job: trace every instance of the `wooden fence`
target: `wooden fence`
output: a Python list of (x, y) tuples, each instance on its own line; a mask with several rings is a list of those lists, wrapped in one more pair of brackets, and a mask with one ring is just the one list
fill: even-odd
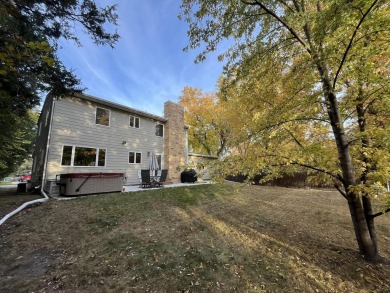
[[(334, 188), (333, 184), (328, 182), (318, 182), (310, 179), (306, 172), (298, 172), (292, 175), (285, 175), (282, 177), (265, 182), (261, 183), (260, 184), (260, 180), (264, 177), (260, 174), (255, 176), (250, 180), (256, 185), (269, 186), (304, 188)], [(232, 181), (239, 182), (244, 182), (249, 176), (242, 174), (235, 176), (229, 176), (225, 179)]]

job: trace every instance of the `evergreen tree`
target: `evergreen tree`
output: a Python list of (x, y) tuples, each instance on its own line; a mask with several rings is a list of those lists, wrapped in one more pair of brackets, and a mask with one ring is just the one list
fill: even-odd
[(63, 38), (81, 44), (74, 29), (80, 25), (91, 37), (96, 44), (113, 46), (119, 37), (116, 32), (110, 33), (104, 28), (106, 24), (116, 24), (117, 17), (115, 13), (116, 5), (98, 9), (94, 1), (88, 0), (56, 0), (52, 1), (32, 0), (0, 0), (0, 105), (1, 109), (0, 126), (4, 130), (0, 136), (0, 174), (5, 174), (14, 170), (16, 162), (21, 160), (10, 161), (11, 157), (25, 156), (28, 148), (17, 132), (23, 120), (29, 121), (29, 111), (39, 104), (41, 94), (49, 91), (58, 96), (81, 91), (80, 82), (70, 71), (66, 69), (56, 55), (59, 39)]

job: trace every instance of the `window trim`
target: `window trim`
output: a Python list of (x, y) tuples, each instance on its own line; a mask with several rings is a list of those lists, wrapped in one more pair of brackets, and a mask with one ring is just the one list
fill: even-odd
[[(99, 148), (100, 147), (85, 146), (73, 145), (63, 144), (61, 148), (61, 153), (60, 166), (63, 167), (82, 168), (97, 168), (95, 167), (102, 168), (106, 168), (107, 164), (107, 148), (103, 147)], [(89, 148), (96, 149), (96, 153), (95, 164), (94, 166), (75, 166), (74, 163), (75, 151), (76, 147), (81, 148)], [(62, 165), (63, 154), (64, 146), (72, 147), (71, 160), (70, 165)], [(104, 166), (100, 166), (98, 165), (99, 161), (99, 157), (100, 151), (104, 149), (105, 151)]]
[[(142, 164), (142, 152), (131, 151), (129, 152), (128, 153), (128, 164), (133, 165), (138, 164)], [(134, 153), (134, 161), (132, 164), (130, 161), (130, 153)], [(138, 163), (135, 161), (137, 160), (136, 155), (139, 154), (140, 154), (140, 162)]]
[[(162, 137), (163, 138), (165, 134), (165, 128), (164, 124), (160, 123), (157, 122), (155, 126), (155, 136), (160, 137)], [(161, 125), (162, 127), (162, 134), (161, 136), (156, 134), (156, 127)]]
[[(60, 166), (67, 167), (72, 167), (73, 163), (74, 153), (75, 146), (73, 145), (64, 145), (66, 144), (62, 145), (61, 149), (61, 153)], [(64, 148), (65, 146), (70, 147), (72, 147), (70, 162), (70, 165), (63, 165), (62, 163), (64, 155)]]
[[(163, 165), (163, 155), (159, 153), (154, 154), (156, 155), (156, 157), (160, 156), (159, 169), (160, 170), (164, 169), (163, 168), (162, 163)], [(158, 162), (158, 157), (157, 160)]]
[[(95, 111), (95, 125), (107, 127), (110, 127), (111, 123), (110, 124), (111, 120), (111, 110), (109, 110), (109, 109), (98, 106), (96, 106)], [(97, 109), (104, 109), (102, 110), (108, 111), (108, 125), (101, 124), (97, 123)]]
[[(141, 121), (140, 117), (133, 115), (129, 115), (129, 123), (129, 127), (139, 129), (141, 128)], [(131, 125), (131, 120), (132, 116), (134, 119), (134, 126), (131, 126), (130, 123)], [(138, 127), (136, 127), (136, 121), (138, 118)]]
[[(97, 160), (96, 164), (97, 163), (96, 167), (103, 167), (105, 168), (106, 167), (107, 157), (106, 159), (107, 155), (106, 157), (107, 153), (107, 148), (98, 148), (97, 151), (98, 149), (97, 153), (96, 158), (97, 156)], [(104, 163), (104, 165), (103, 166), (99, 166), (99, 160), (100, 150), (105, 150)]]

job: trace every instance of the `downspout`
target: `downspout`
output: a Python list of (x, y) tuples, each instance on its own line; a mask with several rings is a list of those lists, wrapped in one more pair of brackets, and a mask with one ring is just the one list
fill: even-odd
[(41, 189), (40, 191), (44, 198), (38, 199), (31, 201), (27, 202), (23, 204), (13, 211), (9, 213), (0, 220), (0, 226), (8, 219), (14, 215), (18, 213), (27, 207), (28, 207), (35, 204), (39, 204), (45, 202), (49, 199), (48, 195), (45, 192), (43, 188), (44, 184), (47, 162), (48, 157), (49, 143), (51, 135), (51, 131), (54, 111), (55, 100), (53, 97), (53, 101), (51, 115), (51, 119), (49, 127), (47, 143), (46, 150), (45, 161), (43, 173), (42, 178)]

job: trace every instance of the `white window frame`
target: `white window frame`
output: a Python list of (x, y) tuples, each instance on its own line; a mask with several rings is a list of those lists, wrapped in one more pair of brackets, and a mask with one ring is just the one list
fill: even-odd
[[(61, 148), (61, 153), (60, 166), (62, 167), (66, 167), (85, 168), (95, 168), (97, 167), (102, 168), (106, 168), (107, 158), (107, 148), (101, 148), (88, 146), (68, 145), (64, 144)], [(76, 166), (74, 165), (75, 151), (76, 147), (79, 148), (89, 148), (96, 149), (96, 153), (95, 166)], [(62, 165), (63, 153), (64, 146), (72, 147), (71, 160), (71, 161), (70, 165)], [(99, 161), (99, 158), (100, 150), (105, 150), (104, 166), (100, 166), (98, 165)]]
[[(61, 153), (60, 166), (67, 167), (71, 167), (73, 166), (74, 154), (75, 146), (73, 145), (64, 145), (66, 144), (62, 145), (61, 149)], [(63, 165), (62, 163), (64, 152), (64, 148), (65, 146), (72, 147), (71, 157), (70, 161), (70, 165)]]
[[(111, 120), (111, 110), (107, 109), (102, 107), (96, 106), (95, 113), (95, 125), (106, 127), (110, 127), (111, 123), (110, 124)], [(108, 121), (108, 125), (105, 125), (97, 123), (96, 124), (97, 120), (97, 109), (101, 109), (107, 111), (108, 111), (108, 117), (109, 115)]]
[(159, 163), (159, 170), (162, 170), (163, 168), (162, 163), (163, 165), (163, 155), (161, 154), (156, 153), (156, 157), (160, 156), (160, 160), (161, 159)]
[[(139, 126), (141, 125), (141, 121), (140, 117), (132, 115), (129, 115), (129, 127), (136, 128), (138, 129), (142, 127)], [(134, 119), (134, 126), (132, 126), (130, 125), (132, 116)], [(136, 121), (138, 118), (138, 127), (136, 127)]]
[[(140, 152), (139, 152), (132, 151), (128, 152), (128, 164), (134, 165), (137, 164), (142, 164), (143, 159), (142, 158), (142, 153)], [(130, 153), (134, 153), (134, 161), (132, 164), (130, 161)], [(136, 158), (137, 154), (140, 154), (140, 162), (138, 163), (136, 162)]]
[[(155, 136), (160, 137), (164, 137), (165, 133), (165, 129), (164, 124), (160, 123), (156, 123), (155, 128)], [(162, 126), (162, 130), (163, 134), (162, 136), (156, 134), (156, 127), (161, 125)]]
[[(107, 155), (107, 148), (97, 148), (96, 163), (96, 167), (104, 167), (104, 168), (106, 167)], [(105, 150), (104, 165), (102, 166), (97, 165), (99, 164), (99, 160), (100, 150)]]

